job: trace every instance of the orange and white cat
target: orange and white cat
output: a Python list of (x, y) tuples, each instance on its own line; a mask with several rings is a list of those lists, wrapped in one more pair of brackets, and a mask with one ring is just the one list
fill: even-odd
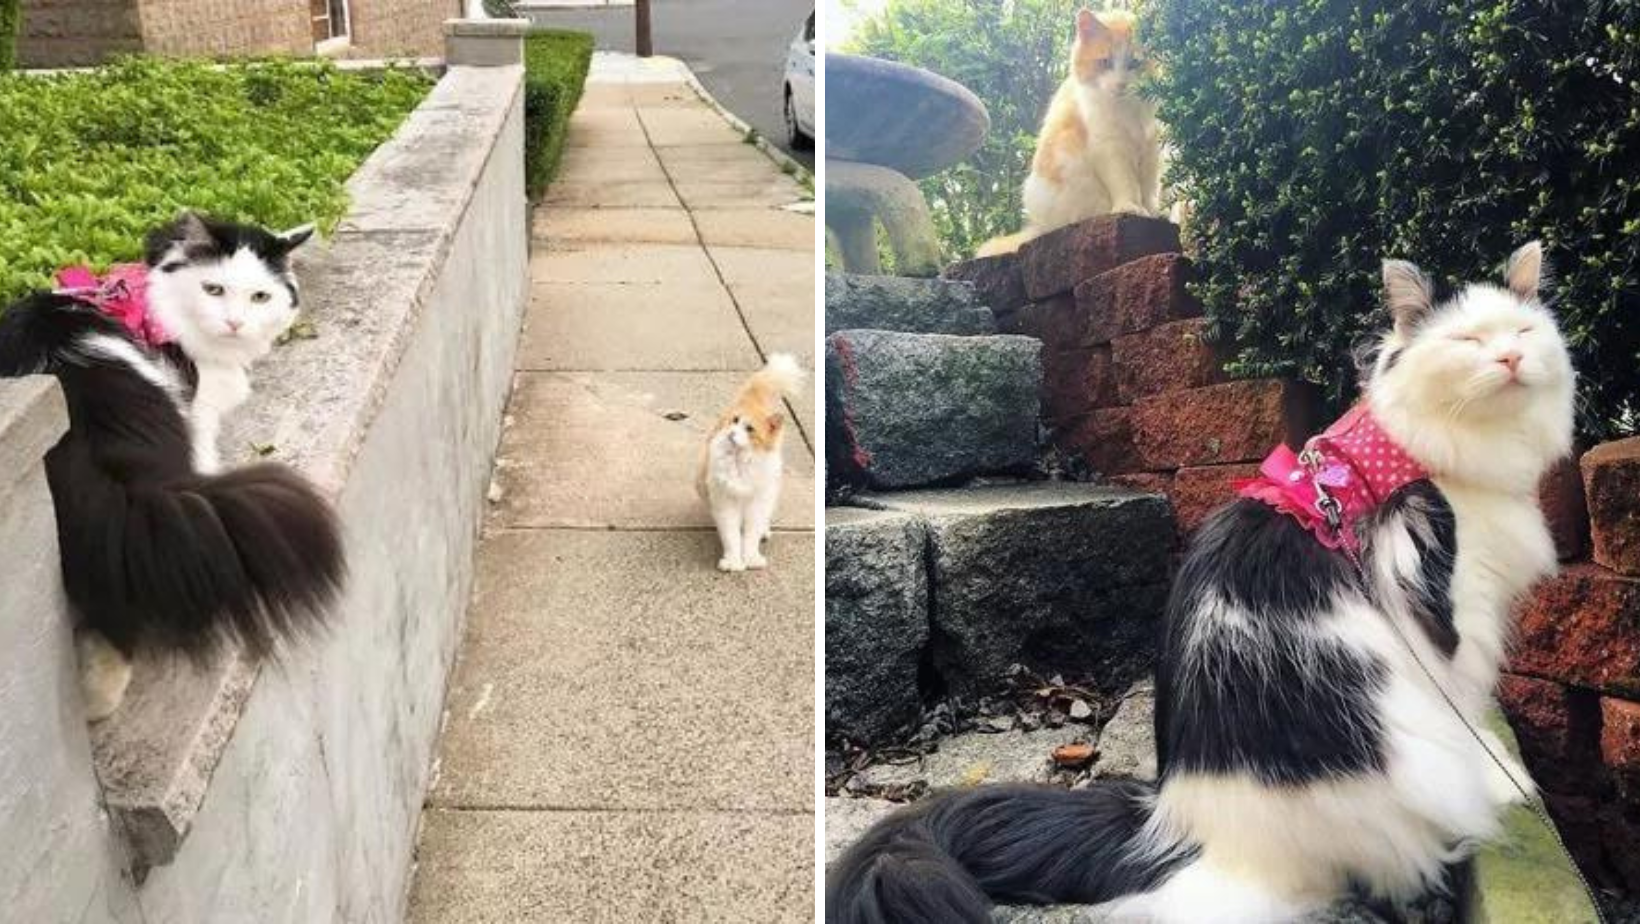
[(1044, 120), (1030, 174), (1023, 189), (1025, 228), (1018, 233), (990, 240), (977, 251), (980, 256), (1012, 252), (1023, 243), (1056, 228), (1099, 215), (1117, 213), (1153, 216), (1160, 214), (1162, 135), (1154, 104), (1135, 93), (1134, 84), (1148, 66), (1135, 40), (1133, 14), (1114, 11), (1097, 13), (1084, 8), (1077, 13), (1070, 74), (1055, 95)]
[(723, 551), (716, 567), (729, 573), (768, 566), (760, 544), (770, 536), (772, 520), (779, 497), (783, 464), (784, 416), (782, 398), (795, 397), (805, 375), (792, 355), (772, 353), (764, 367), (745, 381), (732, 406), (722, 414), (704, 449), (696, 487), (709, 506)]

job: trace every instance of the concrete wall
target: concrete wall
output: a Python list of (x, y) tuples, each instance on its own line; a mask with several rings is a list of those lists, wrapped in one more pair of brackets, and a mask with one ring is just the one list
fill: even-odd
[(87, 739), (57, 568), (49, 499), (37, 459), (61, 427), (60, 400), (50, 383), (33, 382), (46, 423), (33, 443), (13, 439), (7, 413), (21, 384), (0, 382), (0, 463), (20, 445), (33, 464), (0, 467), (0, 479), (22, 470), (16, 488), (0, 483), (0, 534), (10, 552), (0, 562), (0, 819), (8, 854), (0, 864), (0, 919), (35, 922), (292, 922), (389, 922), (402, 920), (418, 812), (430, 775), (445, 686), (469, 593), (474, 550), (527, 290), (527, 220), (522, 163), (522, 68), (453, 68), (392, 141), (372, 157), (350, 185), (356, 208), (327, 245), (298, 268), (317, 338), (281, 348), (256, 369), (257, 393), (224, 438), (225, 451), (264, 442), (335, 497), (347, 532), (351, 576), (330, 633), (258, 669), (232, 658), (205, 671), (141, 660), (127, 705)]

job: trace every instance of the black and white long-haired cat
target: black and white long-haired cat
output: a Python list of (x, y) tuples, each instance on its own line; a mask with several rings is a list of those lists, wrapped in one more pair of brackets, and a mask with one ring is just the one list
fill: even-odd
[[(1379, 428), (1428, 475), (1408, 481), (1355, 522), (1355, 555), (1326, 547), (1297, 520), (1260, 500), (1241, 498), (1218, 510), (1192, 541), (1169, 601), (1157, 669), (1158, 782), (1107, 781), (1082, 791), (1000, 786), (943, 794), (886, 818), (839, 859), (828, 879), (827, 919), (838, 924), (988, 921), (991, 901), (1103, 903), (1117, 921), (1240, 923), (1290, 921), (1355, 889), (1385, 900), (1403, 900), (1442, 887), (1443, 866), (1496, 832), (1501, 809), (1522, 795), (1467, 727), (1479, 728), (1499, 672), (1515, 599), (1555, 567), (1554, 549), (1536, 498), (1538, 477), (1572, 448), (1574, 373), (1555, 321), (1539, 297), (1542, 249), (1534, 242), (1508, 259), (1503, 286), (1476, 283), (1437, 305), (1428, 279), (1410, 263), (1384, 265), (1385, 294), (1395, 325), (1383, 339), (1362, 400)], [(1492, 735), (1480, 732), (1490, 749), (1525, 788), (1530, 779)]]
[(297, 314), (297, 290), (289, 255), (312, 234), (310, 226), (282, 234), (187, 214), (147, 236), (145, 262), (116, 268), (104, 280), (27, 296), (0, 314), (0, 377), (45, 373), (56, 376), (66, 397), (71, 427), (45, 459), (55, 507), (65, 588), (83, 624), (77, 638), (89, 717), (101, 719), (118, 709), (131, 676), (131, 659), (140, 646), (205, 657), (231, 639), (255, 655), (269, 652), (279, 640), (318, 625), (346, 570), (339, 528), (329, 504), (301, 476), (279, 464), (257, 464), (219, 473), (217, 440), (222, 418), (250, 395), (248, 365), (269, 351)]

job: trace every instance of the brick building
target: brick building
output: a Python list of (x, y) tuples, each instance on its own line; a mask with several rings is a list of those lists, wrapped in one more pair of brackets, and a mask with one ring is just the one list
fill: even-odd
[(145, 52), (174, 56), (216, 57), (271, 54), (361, 56), (435, 56), (442, 53), (442, 22), (461, 13), (462, 0), (22, 0), (18, 56), (23, 67), (65, 67), (95, 64), (120, 53)]

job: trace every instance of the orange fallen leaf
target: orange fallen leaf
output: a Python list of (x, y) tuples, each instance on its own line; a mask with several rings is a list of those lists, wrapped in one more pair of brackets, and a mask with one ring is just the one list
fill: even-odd
[(1057, 765), (1068, 768), (1077, 768), (1085, 765), (1092, 760), (1096, 753), (1096, 749), (1093, 745), (1085, 743), (1075, 743), (1057, 746), (1052, 753), (1052, 758)]

